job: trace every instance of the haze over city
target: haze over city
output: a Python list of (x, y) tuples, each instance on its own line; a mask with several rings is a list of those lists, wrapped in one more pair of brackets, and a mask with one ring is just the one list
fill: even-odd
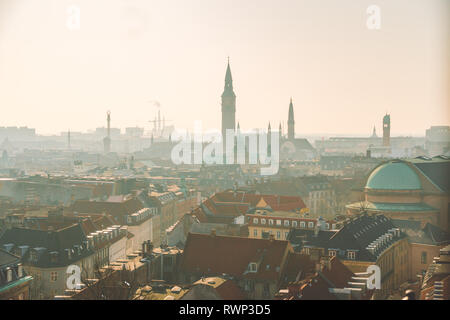
[[(236, 93), (236, 119), (243, 128), (266, 128), (269, 119), (276, 128), (281, 120), (286, 127), (288, 100), (293, 97), (297, 135), (323, 134), (371, 135), (373, 126), (381, 133), (381, 119), (387, 111), (392, 117), (392, 135), (423, 135), (431, 125), (449, 125), (449, 76), (450, 2), (445, 0), (422, 1), (418, 0), (376, 1), (381, 10), (381, 30), (369, 30), (366, 25), (367, 16), (366, 9), (374, 1), (237, 1), (172, 1), (107, 0), (90, 1), (42, 0), (38, 1), (0, 0), (0, 126), (26, 126), (35, 128), (38, 134), (58, 134), (62, 131), (84, 131), (105, 125), (106, 110), (111, 110), (112, 126), (122, 128), (133, 126), (149, 128), (159, 109), (155, 101), (159, 102), (165, 118), (178, 128), (192, 128), (195, 120), (202, 120), (204, 128), (220, 128), (220, 99), (228, 55), (233, 72), (234, 89)], [(66, 25), (68, 17), (67, 8), (72, 5), (80, 7), (80, 30), (70, 30)]]

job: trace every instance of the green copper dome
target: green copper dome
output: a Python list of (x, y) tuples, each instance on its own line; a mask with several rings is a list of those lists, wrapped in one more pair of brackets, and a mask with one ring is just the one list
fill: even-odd
[(370, 189), (385, 190), (421, 190), (421, 183), (418, 176), (413, 169), (410, 168), (406, 163), (400, 162), (390, 162), (381, 165), (374, 170), (370, 175), (368, 179), (366, 184), (366, 188)]

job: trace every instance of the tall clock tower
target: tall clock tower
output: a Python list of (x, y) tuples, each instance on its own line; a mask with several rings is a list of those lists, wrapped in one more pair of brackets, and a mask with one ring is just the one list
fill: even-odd
[(236, 96), (233, 90), (233, 86), (230, 65), (228, 59), (228, 62), (225, 79), (225, 85), (224, 90), (221, 97), (222, 103), (221, 102), (222, 108), (221, 106), (222, 116), (222, 135), (224, 142), (224, 147), (225, 145), (226, 130), (229, 129), (235, 130), (235, 122), (236, 100)]

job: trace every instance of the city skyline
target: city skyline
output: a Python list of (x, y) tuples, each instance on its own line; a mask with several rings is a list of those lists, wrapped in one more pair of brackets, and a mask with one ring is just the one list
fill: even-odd
[[(121, 128), (137, 126), (151, 128), (150, 122), (159, 109), (153, 101), (157, 101), (162, 111), (175, 127), (191, 129), (196, 120), (202, 120), (208, 128), (220, 129), (220, 98), (227, 55), (232, 66), (236, 96), (236, 119), (242, 128), (266, 128), (269, 118), (277, 128), (280, 121), (286, 124), (289, 99), (294, 98), (296, 132), (298, 136), (322, 134), (370, 135), (374, 124), (381, 133), (381, 118), (386, 112), (392, 115), (392, 135), (423, 135), (430, 126), (449, 125), (448, 69), (448, 13), (446, 1), (407, 1), (381, 2), (382, 22), (380, 30), (369, 30), (366, 25), (368, 1), (347, 4), (345, 15), (334, 2), (327, 1), (326, 9), (309, 1), (286, 1), (285, 6), (272, 7), (270, 1), (259, 1), (255, 11), (251, 0), (236, 12), (221, 2), (205, 4), (195, 0), (188, 5), (175, 1), (164, 3), (129, 1), (99, 2), (88, 7), (84, 1), (44, 1), (31, 5), (33, 10), (25, 10), (23, 1), (1, 0), (0, 6), (4, 7), (0, 35), (4, 45), (0, 50), (0, 86), (5, 89), (0, 96), (0, 103), (7, 111), (0, 121), (0, 126), (26, 126), (36, 128), (39, 134), (55, 134), (69, 130), (84, 131), (104, 126), (106, 110), (112, 111), (112, 126)], [(68, 5), (80, 6), (80, 30), (68, 30), (66, 23)], [(409, 10), (401, 11), (407, 5)]]

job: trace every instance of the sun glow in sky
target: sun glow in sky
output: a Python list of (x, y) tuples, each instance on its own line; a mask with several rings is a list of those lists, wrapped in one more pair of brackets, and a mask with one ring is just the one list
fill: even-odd
[[(391, 114), (392, 133), (422, 135), (430, 125), (450, 125), (449, 49), (450, 29), (450, 1), (446, 0), (279, 0), (51, 0), (0, 0), (0, 126), (26, 126), (36, 128), (38, 133), (47, 134), (63, 131), (84, 131), (105, 125), (106, 111), (111, 109), (112, 127), (144, 126), (149, 129), (158, 109), (154, 101), (158, 101), (168, 123), (180, 128), (193, 128), (195, 120), (203, 120), (203, 128), (220, 128), (220, 96), (223, 89), (227, 55), (230, 59), (237, 101), (236, 117), (242, 128), (267, 127), (269, 120), (276, 129), (280, 121), (287, 121), (289, 98), (293, 97), (297, 134), (338, 133), (371, 135), (374, 124), (380, 134), (382, 117), (387, 112)], [(381, 10), (381, 30), (369, 30), (366, 25), (368, 6), (377, 4)], [(68, 7), (73, 5), (80, 8), (80, 29), (74, 31), (67, 27)]]

